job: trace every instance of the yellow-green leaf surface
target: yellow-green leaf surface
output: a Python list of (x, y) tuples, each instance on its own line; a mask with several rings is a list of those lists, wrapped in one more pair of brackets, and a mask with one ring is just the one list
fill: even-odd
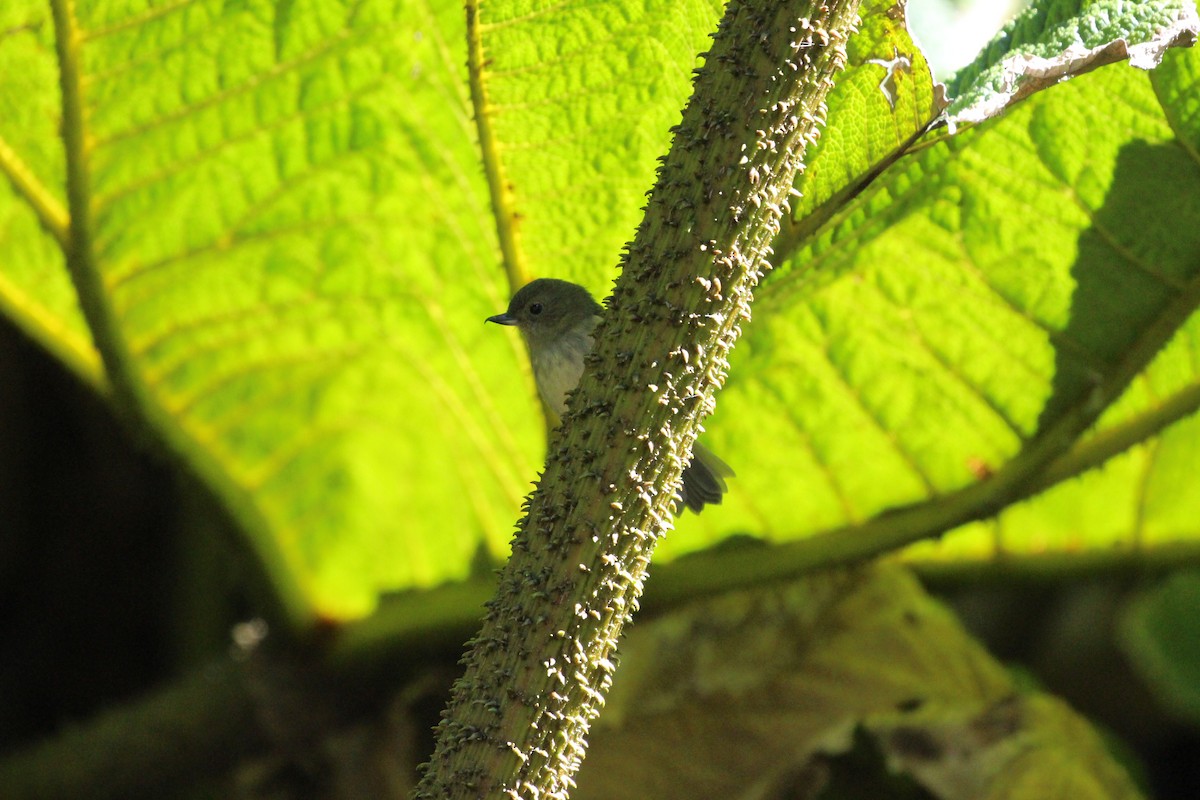
[[(1153, 74), (1116, 64), (1034, 95), (1003, 116), (952, 138), (935, 131), (810, 234), (787, 242), (783, 266), (767, 278), (714, 419), (710, 445), (720, 453), (756, 448), (752, 464), (731, 460), (740, 477), (726, 507), (699, 522), (712, 541), (729, 527), (761, 532), (778, 541), (832, 531), (841, 553), (855, 553), (853, 538), (870, 528), (870, 539), (898, 544), (908, 535), (994, 512), (1036, 485), (1050, 464), (1065, 478), (1143, 441), (1142, 447), (1092, 474), (923, 555), (992, 555), (998, 547), (1023, 553), (1195, 541), (1196, 495), (1176, 488), (1191, 474), (1197, 400), (1196, 307), (1200, 300), (1200, 161), (1197, 157), (1195, 51), (1173, 51)], [(668, 539), (668, 552), (694, 548), (704, 535)], [(1099, 413), (1100, 424), (1079, 441), (1080, 427)]]
[(65, 269), (61, 245), (65, 241), (67, 221), (64, 156), (58, 132), (59, 102), (58, 77), (53, 53), (53, 34), (46, 7), (19, 2), (0, 5), (0, 175), (8, 180), (0, 180), (0, 242), (4, 242), (0, 259), (0, 310), (64, 361), (76, 374), (99, 387), (103, 385), (99, 356), (92, 343)]
[(473, 80), (483, 136), (483, 152), (493, 186), (514, 290), (532, 278), (552, 275), (584, 283), (599, 297), (607, 293), (622, 244), (630, 239), (641, 216), (642, 195), (652, 185), (656, 160), (669, 146), (669, 132), (690, 93), (692, 76), (723, 6), (715, 0), (685, 0), (681, 2), (598, 2), (570, 5), (542, 2), (470, 2)]
[[(4, 262), (0, 267), (0, 297), (8, 314), (66, 359), (69, 352), (101, 386), (105, 381), (79, 308), (83, 306), (119, 396), (231, 509), (295, 616), (355, 617), (372, 609), (380, 593), (465, 578), (481, 547), (502, 558), (521, 499), (537, 474), (543, 431), (516, 341), (482, 320), (505, 306), (511, 290), (500, 255), (516, 233), (522, 248), (562, 265), (613, 264), (690, 86), (691, 71), (720, 10), (715, 4), (608, 3), (579, 8), (490, 6), (469, 47), (465, 15), (459, 3), (353, 2), (21, 2), (0, 11), (0, 152)], [(524, 164), (542, 172), (535, 180), (509, 180), (497, 208), (525, 217), (498, 242), (487, 177)], [(474, 117), (491, 125), (480, 142)], [(525, 209), (533, 199), (554, 209)], [(70, 291), (73, 273), (83, 303)]]
[[(49, 316), (48, 335), (73, 346), (82, 336), (77, 309), (65, 293), (64, 250), (69, 254), (117, 387), (175, 452), (217, 490), (243, 526), (295, 614), (355, 615), (371, 609), (380, 588), (429, 584), (461, 577), (482, 541), (499, 551), (537, 461), (537, 422), (522, 408), (517, 351), (505, 338), (486, 335), (481, 318), (506, 299), (475, 140), (464, 68), (466, 27), (458, 4), (392, 2), (228, 3), (60, 2), (52, 8), (34, 1), (4, 4), (12, 29), (0, 44), (6, 66), (0, 84), (4, 109), (30, 105), (21, 117), (2, 116), (3, 153), (24, 169), (28, 191), (5, 185), (5, 300), (36, 321)], [(37, 221), (42, 195), (72, 215), (61, 249)]]
[[(80, 374), (116, 399), (229, 507), (296, 618), (361, 616), (386, 592), (464, 579), (481, 550), (499, 559), (541, 457), (543, 429), (516, 336), (481, 322), (504, 307), (514, 285), (538, 274), (574, 278), (602, 295), (628, 238), (719, 12), (716, 2), (490, 3), (462, 9), (457, 3), (96, 0), (92, 2), (14, 0), (0, 9), (0, 307)], [(844, 77), (831, 96), (830, 129), (809, 159), (795, 220), (776, 248), (781, 269), (766, 281), (706, 442), (738, 471), (725, 507), (683, 519), (661, 555), (701, 550), (740, 532), (785, 544), (865, 523), (893, 506), (963, 507), (961, 493), (994, 480), (1043, 480), (1027, 454), (1118, 452), (1143, 444), (1069, 488), (1080, 496), (1020, 508), (1023, 550), (1090, 532), (1070, 509), (1081, 502), (1125, 512), (1102, 514), (1111, 538), (1128, 536), (1133, 513), (1147, 542), (1191, 536), (1195, 509), (1176, 490), (1196, 449), (1189, 421), (1138, 436), (1149, 420), (1174, 423), (1195, 409), (1193, 325), (1159, 353), (1154, 337), (1193, 309), (1198, 258), (1196, 56), (1174, 52), (1154, 74), (1111, 65), (1040, 94), (960, 137), (935, 132), (904, 154), (941, 108), (895, 3), (869, 3)], [(1073, 451), (1060, 422), (1105, 411), (1091, 450)], [(996, 532), (982, 531), (955, 552), (992, 552)], [(1120, 401), (1109, 407), (1125, 369), (1139, 375)]]
[(873, 0), (862, 5), (859, 32), (849, 41), (847, 69), (839, 76), (828, 98), (828, 125), (809, 152), (805, 169), (797, 180), (798, 199), (793, 203), (793, 215), (787, 219), (778, 249), (784, 251), (812, 233), (876, 175), (901, 155), (932, 122), (945, 105), (940, 88), (934, 86), (927, 61), (908, 33), (903, 8), (887, 0)]

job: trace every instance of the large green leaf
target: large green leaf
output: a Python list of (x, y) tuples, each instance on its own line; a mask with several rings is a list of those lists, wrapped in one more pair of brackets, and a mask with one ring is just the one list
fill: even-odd
[(669, 145), (669, 133), (690, 91), (692, 72), (722, 9), (718, 0), (686, 0), (672, 3), (601, 2), (566, 6), (542, 2), (470, 3), (472, 81), (483, 134), (482, 150), (492, 185), (514, 291), (533, 277), (555, 275), (587, 284), (597, 295), (605, 295), (621, 246), (630, 238), (641, 216), (639, 199), (652, 183), (656, 161)]
[[(0, 202), (5, 255), (0, 292), (7, 313), (102, 387), (106, 384), (63, 264), (67, 259), (119, 398), (231, 508), (295, 616), (360, 616), (386, 591), (464, 578), (481, 546), (501, 558), (520, 501), (536, 473), (543, 425), (530, 399), (517, 343), (481, 324), (509, 298), (498, 243), (472, 115), (492, 123), (482, 143), (487, 165), (542, 170), (538, 179), (511, 181), (527, 250), (590, 266), (611, 263), (637, 216), (637, 203), (689, 88), (691, 68), (719, 11), (715, 6), (609, 4), (553, 13), (495, 6), (472, 34), (473, 58), (487, 38), (486, 89), (472, 109), (465, 17), (458, 3), (150, 3), (120, 0), (75, 5), (24, 1), (6, 5), (0, 20), (0, 166), (7, 177)], [(579, 244), (575, 218), (613, 215), (588, 255)], [(531, 195), (556, 206), (553, 216), (523, 209)], [(554, 197), (554, 180), (571, 187)]]
[[(122, 407), (207, 485), (233, 513), (295, 616), (355, 617), (371, 610), (381, 593), (463, 579), (481, 550), (498, 558), (540, 460), (542, 425), (515, 337), (481, 322), (504, 306), (513, 285), (538, 274), (574, 278), (602, 294), (627, 239), (718, 12), (715, 2), (488, 3), (463, 10), (455, 3), (352, 2), (88, 2), (17, 0), (0, 8), (0, 308)], [(725, 507), (683, 521), (661, 552), (666, 559), (746, 532), (780, 544), (862, 524), (894, 506), (953, 509), (1006, 500), (986, 488), (1038, 481), (1043, 462), (1119, 440), (1165, 407), (1186, 418), (1196, 378), (1190, 326), (1156, 357), (1152, 333), (1191, 311), (1198, 265), (1196, 56), (1180, 53), (1151, 76), (1118, 64), (1070, 81), (959, 137), (920, 136), (941, 109), (926, 68), (892, 2), (871, 2), (830, 105), (829, 128), (810, 160), (792, 225), (776, 246), (781, 268), (767, 280), (707, 440), (739, 473)], [(1146, 462), (1070, 501), (1133, 507), (1167, 542), (1194, 535), (1189, 500), (1169, 496), (1195, 449), (1185, 422), (1125, 457)], [(1061, 425), (1112, 403), (1129, 369), (1141, 375), (1077, 452)], [(1048, 500), (1023, 508), (1021, 550), (1035, 547), (1060, 517)], [(986, 530), (960, 549), (979, 553), (995, 543)], [(1180, 9), (1179, 3), (1153, 2), (1138, 20)], [(1141, 476), (1144, 495), (1115, 492)], [(1130, 535), (1130, 525), (1112, 524), (1110, 539)]]
[[(41, 3), (5, 4), (22, 25), (4, 40), (3, 108), (19, 108), (26, 94), (33, 100), (24, 116), (0, 115), (5, 153), (23, 165), (30, 191), (5, 193), (2, 213), (18, 221), (6, 230), (6, 300), (48, 336), (76, 349), (83, 336), (54, 238), (37, 230), (38, 195), (47, 195), (61, 208), (69, 191), (78, 197), (64, 250), (77, 245), (73, 270), (93, 309), (91, 320), (118, 388), (159, 436), (231, 506), (295, 614), (355, 615), (371, 609), (379, 588), (427, 584), (464, 576), (481, 541), (499, 551), (537, 461), (537, 422), (522, 406), (517, 350), (501, 337), (485, 335), (481, 317), (505, 301), (484, 181), (479, 170), (464, 72), (464, 22), (457, 4), (216, 2), (182, 4), (102, 2), (56, 6), (57, 24)], [(79, 101), (58, 114), (54, 74), (60, 68)], [(63, 150), (76, 169), (65, 178)], [(53, 135), (61, 116), (65, 136)]]
[(7, 3), (0, 7), (0, 173), (9, 179), (0, 183), (0, 239), (3, 243), (3, 255), (0, 259), (0, 308), (86, 380), (102, 386), (100, 362), (81, 315), (63, 263), (62, 245), (66, 235), (65, 162), (56, 126), (60, 102), (55, 61), (49, 54), (54, 46), (46, 9), (23, 3)]
[[(1189, 417), (1198, 404), (1194, 339), (1199, 322), (1188, 319), (1200, 301), (1200, 174), (1193, 117), (1196, 53), (1176, 50), (1154, 74), (1119, 66), (1093, 72), (1030, 98), (1001, 117), (952, 138), (935, 131), (814, 229), (783, 240), (784, 264), (766, 280), (714, 421), (711, 443), (721, 453), (756, 442), (753, 471), (734, 460), (739, 489), (721, 510), (700, 520), (706, 536), (676, 537), (665, 544), (667, 552), (689, 551), (738, 527), (782, 542), (831, 530), (842, 542), (814, 539), (810, 545), (854, 554), (853, 538), (891, 543), (1002, 507), (1047, 467), (1095, 444), (1092, 459), (1079, 459), (1076, 472), (1103, 462), (1103, 437), (1138, 432), (1125, 448), (1154, 434), (1148, 422), (1167, 406), (1172, 412), (1158, 427)], [(1145, 494), (1187, 475), (1186, 457), (1123, 472), (1118, 493), (1100, 483), (1063, 501), (1062, 495), (1017, 508), (1001, 519), (1005, 546), (1020, 553), (1145, 544), (1161, 513), (1164, 527), (1154, 543), (1196, 537), (1194, 497), (1144, 504)], [(996, 552), (995, 527), (957, 537), (947, 546), (956, 556)], [(1100, 423), (1075, 449), (1078, 425), (1103, 411)]]

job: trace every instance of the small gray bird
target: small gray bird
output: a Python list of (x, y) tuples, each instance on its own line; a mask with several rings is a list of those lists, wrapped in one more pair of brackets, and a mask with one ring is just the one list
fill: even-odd
[[(545, 405), (554, 416), (551, 422), (556, 428), (566, 410), (566, 396), (578, 383), (584, 369), (584, 358), (593, 345), (592, 333), (604, 310), (583, 287), (566, 281), (554, 279), (537, 279), (526, 285), (514, 295), (505, 313), (489, 317), (486, 321), (504, 325), (516, 326), (526, 341), (538, 391)], [(697, 513), (707, 504), (719, 504), (727, 489), (724, 478), (735, 475), (724, 462), (700, 444), (694, 443), (692, 463), (684, 470), (680, 497), (683, 505)]]

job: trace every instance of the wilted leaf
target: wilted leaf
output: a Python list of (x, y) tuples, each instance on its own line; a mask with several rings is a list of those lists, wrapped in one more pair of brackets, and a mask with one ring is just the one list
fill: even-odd
[(951, 800), (968, 797), (995, 800), (1039, 800), (1050, 797), (1101, 800), (1142, 797), (1128, 775), (1106, 750), (1102, 739), (1090, 725), (1061, 701), (1047, 695), (1015, 696), (984, 707), (944, 707), (902, 718), (898, 715), (882, 715), (867, 725), (879, 739), (893, 769), (910, 773), (936, 797)]
[[(787, 588), (732, 595), (683, 610), (634, 629), (621, 648), (622, 662), (606, 711), (589, 735), (590, 747), (574, 798), (777, 797), (779, 789), (821, 774), (823, 760), (846, 749), (856, 728), (867, 731), (897, 770), (908, 773), (937, 797), (1024, 798), (1040, 785), (1048, 796), (1137, 797), (1137, 792), (1090, 727), (1063, 704), (1046, 697), (1018, 695), (1006, 671), (965, 634), (949, 612), (927, 597), (904, 571), (893, 568), (835, 575), (819, 574)], [(1079, 795), (1054, 793), (1057, 787), (1080, 789)]]

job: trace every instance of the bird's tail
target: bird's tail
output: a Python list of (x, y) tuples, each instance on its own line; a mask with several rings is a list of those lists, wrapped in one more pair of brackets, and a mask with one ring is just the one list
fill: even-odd
[(724, 478), (734, 476), (733, 470), (719, 458), (700, 443), (693, 444), (692, 461), (683, 473), (680, 494), (681, 505), (698, 514), (706, 504), (720, 504), (727, 487)]

